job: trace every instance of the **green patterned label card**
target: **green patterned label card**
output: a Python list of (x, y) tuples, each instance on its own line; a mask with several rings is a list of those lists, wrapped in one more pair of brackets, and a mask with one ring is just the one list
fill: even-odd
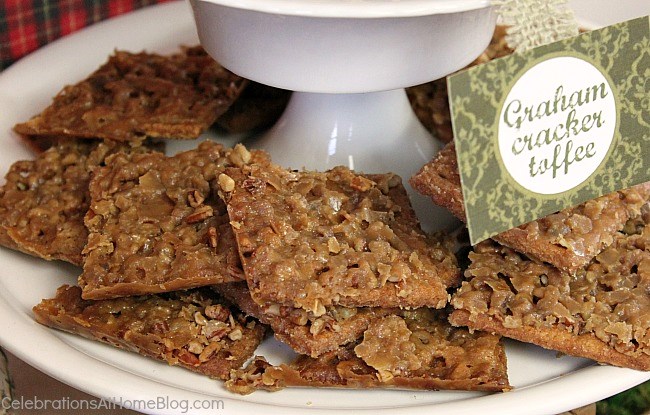
[(448, 84), (457, 155), (470, 237), (473, 244), (504, 231), (594, 198), (650, 180), (650, 17), (644, 17), (594, 31), (480, 65), (449, 77)]

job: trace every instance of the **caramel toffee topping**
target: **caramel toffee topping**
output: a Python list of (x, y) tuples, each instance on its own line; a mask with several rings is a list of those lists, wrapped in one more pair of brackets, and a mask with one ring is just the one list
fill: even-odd
[(242, 394), (250, 393), (257, 389), (276, 390), (290, 386), (340, 387), (345, 388), (390, 388), (435, 390), (444, 389), (499, 391), (510, 389), (507, 377), (505, 351), (497, 336), (486, 333), (469, 331), (452, 327), (447, 322), (445, 313), (428, 309), (420, 309), (404, 313), (404, 316), (392, 315), (374, 321), (359, 341), (316, 358), (301, 356), (291, 363), (273, 366), (259, 356), (244, 369), (233, 371), (226, 385), (229, 390)]
[(466, 273), (467, 280), (453, 297), (452, 304), (457, 309), (452, 315), (452, 323), (480, 330), (486, 330), (569, 354), (588, 358), (604, 363), (650, 371), (650, 341), (648, 337), (650, 326), (650, 301), (647, 294), (650, 289), (650, 227), (645, 226), (649, 218), (646, 214), (645, 225), (639, 226), (640, 220), (630, 221), (626, 227), (627, 233), (616, 233), (613, 243), (598, 255), (583, 269), (572, 275), (546, 264), (533, 261), (509, 248), (490, 242), (481, 242), (470, 256), (472, 262)]
[(242, 166), (246, 163), (266, 160), (266, 156), (259, 152), (250, 152), (240, 145), (231, 150), (210, 141), (204, 141), (195, 149), (168, 158), (159, 153), (136, 155), (118, 154), (108, 159), (105, 167), (97, 170), (90, 184), (90, 209), (84, 221), (90, 232), (84, 252), (86, 256), (83, 272), (79, 279), (85, 299), (98, 299), (171, 291), (243, 279), (239, 257), (224, 203), (218, 195), (218, 178), (227, 166)]
[(304, 309), (318, 317), (326, 313), (326, 305), (339, 305), (350, 307), (444, 307), (448, 299), (447, 288), (457, 285), (459, 275), (454, 256), (440, 241), (427, 237), (420, 229), (399, 177), (392, 174), (361, 176), (341, 166), (325, 173), (286, 170), (276, 166), (252, 166), (233, 179), (235, 183), (228, 200), (228, 210), (238, 244), (249, 288), (253, 299), (260, 304), (276, 303)]
[(94, 301), (82, 300), (80, 287), (63, 286), (57, 290), (56, 298), (44, 300), (34, 308), (35, 318), (42, 324), (103, 342), (197, 372), (216, 378), (225, 379), (229, 377), (230, 370), (239, 368), (253, 353), (263, 338), (264, 327), (255, 321), (246, 319), (241, 313), (230, 308), (221, 301), (217, 294), (208, 290), (194, 290), (164, 294)]
[(200, 47), (191, 47), (169, 57), (148, 53), (132, 53), (124, 51), (116, 51), (109, 60), (86, 79), (74, 85), (66, 86), (43, 112), (30, 120), (15, 126), (17, 132), (29, 135), (61, 135), (80, 138), (101, 138), (119, 141), (131, 141), (149, 137), (192, 139), (196, 138), (230, 107), (246, 84), (246, 80), (228, 71), (216, 62)]

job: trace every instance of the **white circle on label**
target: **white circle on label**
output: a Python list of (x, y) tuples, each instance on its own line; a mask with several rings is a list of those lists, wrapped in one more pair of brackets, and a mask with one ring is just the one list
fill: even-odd
[(541, 62), (530, 69), (519, 78), (508, 94), (501, 111), (498, 126), (498, 147), (504, 165), (509, 174), (518, 184), (532, 192), (548, 195), (562, 193), (578, 186), (591, 176), (604, 160), (612, 144), (617, 123), (617, 113), (615, 96), (607, 79), (597, 68), (587, 61), (573, 57), (555, 57)]

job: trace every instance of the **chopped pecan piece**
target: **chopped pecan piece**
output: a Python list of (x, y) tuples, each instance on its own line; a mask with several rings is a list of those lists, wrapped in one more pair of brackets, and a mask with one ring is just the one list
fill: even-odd
[[(205, 221), (206, 219), (210, 218), (214, 215), (214, 211), (212, 207), (207, 205), (202, 205), (195, 209), (194, 212), (187, 216), (184, 220), (189, 224), (193, 224)], [(212, 227), (208, 229), (216, 229)]]

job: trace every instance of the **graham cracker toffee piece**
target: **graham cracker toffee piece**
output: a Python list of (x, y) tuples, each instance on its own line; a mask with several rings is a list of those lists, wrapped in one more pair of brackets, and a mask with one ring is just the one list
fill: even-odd
[(431, 198), (434, 204), (448, 209), (453, 215), (465, 222), (465, 217), (464, 204), (459, 170), (456, 157), (455, 144), (451, 142), (441, 149), (430, 162), (424, 165), (409, 181), (413, 188), (420, 193)]
[(109, 60), (86, 79), (74, 85), (66, 86), (43, 112), (26, 122), (18, 124), (14, 127), (17, 132), (28, 135), (62, 135), (81, 138), (100, 138), (122, 141), (140, 140), (144, 137), (156, 137), (190, 139), (196, 138), (230, 107), (245, 85), (246, 80), (228, 71), (212, 59), (200, 46), (185, 48), (175, 55), (165, 56), (145, 52), (137, 53), (116, 50)]
[(111, 142), (85, 141), (87, 142), (62, 142), (41, 153), (33, 160), (18, 161), (12, 165), (6, 176), (6, 182), (0, 189), (0, 244), (48, 260), (62, 260), (77, 265), (82, 265), (82, 251), (87, 241), (88, 233), (83, 222), (90, 200), (88, 188), (91, 172), (104, 163), (106, 157), (117, 152), (149, 152), (146, 147), (132, 147), (128, 145)]
[(357, 308), (337, 306), (328, 306), (324, 315), (317, 317), (312, 313), (298, 308), (276, 304), (261, 306), (254, 302), (251, 297), (245, 282), (221, 284), (212, 288), (234, 303), (246, 314), (256, 318), (263, 323), (271, 327), (276, 338), (288, 345), (298, 353), (315, 357), (337, 349), (341, 346), (356, 341), (374, 320), (395, 312), (397, 309), (392, 309), (364, 307)]
[[(570, 273), (575, 272), (584, 267), (597, 254), (612, 243), (614, 235), (623, 228), (629, 219), (639, 216), (641, 208), (650, 198), (650, 181), (639, 185), (591, 200), (501, 233), (492, 238), (500, 243), (541, 261), (547, 262)], [(435, 204), (445, 207), (461, 220), (465, 220), (461, 183), (457, 163), (454, 143), (450, 143), (415, 175), (410, 180), (411, 185), (419, 192), (430, 197)]]
[(251, 357), (264, 336), (264, 326), (243, 316), (223, 303), (217, 294), (208, 289), (96, 301), (82, 300), (80, 287), (62, 286), (57, 291), (55, 298), (44, 300), (32, 309), (36, 319), (41, 324), (102, 342), (196, 372), (216, 378), (227, 379), (231, 370), (241, 367), (246, 360)]
[(117, 155), (108, 159), (104, 168), (97, 170), (90, 184), (91, 204), (85, 221), (90, 233), (84, 253), (86, 257), (79, 283), (85, 299), (98, 299), (172, 291), (239, 280), (243, 277), (235, 242), (224, 203), (216, 194), (217, 179), (226, 166), (235, 166), (267, 158), (262, 152), (249, 152), (241, 145), (229, 150), (216, 143), (204, 141), (195, 149), (167, 157), (160, 153), (141, 155)]
[(647, 293), (650, 288), (650, 228), (647, 223), (639, 233), (616, 235), (614, 243), (595, 257), (587, 267), (573, 276), (549, 265), (534, 262), (510, 249), (491, 242), (482, 242), (471, 255), (472, 263), (466, 273), (467, 280), (453, 297), (452, 303), (456, 309), (449, 318), (453, 324), (492, 332), (571, 355), (592, 359), (600, 363), (650, 371), (650, 300)]
[(228, 199), (228, 208), (251, 295), (258, 304), (281, 304), (304, 309), (319, 317), (326, 313), (326, 305), (340, 305), (350, 307), (444, 307), (448, 299), (447, 288), (458, 284), (459, 273), (453, 254), (439, 241), (427, 237), (420, 229), (399, 177), (392, 174), (361, 176), (341, 166), (326, 172), (291, 171), (271, 165), (262, 167), (252, 166), (237, 178)]
[(348, 346), (315, 358), (300, 356), (292, 363), (273, 366), (260, 357), (253, 360), (246, 368), (233, 371), (225, 386), (230, 390), (242, 394), (251, 393), (257, 389), (274, 390), (293, 386), (356, 388), (386, 388), (442, 390), (504, 391), (509, 389), (505, 351), (499, 336), (477, 331), (473, 333), (450, 326), (446, 319), (446, 313), (427, 309), (419, 309), (407, 313), (404, 317), (392, 315), (373, 321), (361, 340)]

